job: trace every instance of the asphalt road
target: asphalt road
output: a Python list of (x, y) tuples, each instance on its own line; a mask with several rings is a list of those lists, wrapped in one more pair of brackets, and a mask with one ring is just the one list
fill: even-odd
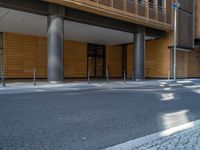
[(20, 94), (0, 95), (0, 150), (92, 150), (101, 149), (149, 134), (188, 122), (196, 120), (200, 118), (200, 94), (192, 90), (198, 90), (198, 88), (189, 89), (184, 87), (146, 86), (146, 87), (122, 89), (91, 90), (85, 91), (59, 92), (24, 94)]

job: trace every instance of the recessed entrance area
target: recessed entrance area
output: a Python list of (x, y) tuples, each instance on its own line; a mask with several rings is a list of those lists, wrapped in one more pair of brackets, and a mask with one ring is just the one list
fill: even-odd
[(103, 78), (105, 74), (105, 51), (106, 47), (104, 45), (88, 44), (88, 73), (90, 77), (97, 78)]
[[(90, 77), (95, 78), (101, 78), (106, 76), (106, 70), (107, 70), (110, 78), (123, 78), (125, 72), (128, 79), (134, 77), (135, 50), (133, 42), (135, 34), (97, 26), (65, 20), (64, 23), (64, 78), (67, 79), (76, 78), (87, 79), (89, 70), (90, 70)], [(33, 79), (33, 70), (36, 69), (36, 78), (47, 79), (47, 62), (48, 58), (47, 43), (47, 17), (39, 15), (3, 8), (0, 7), (0, 25), (0, 33), (3, 32), (0, 37), (0, 64), (3, 63), (5, 76), (6, 79), (20, 78), (25, 79)], [(168, 38), (158, 39), (149, 36), (145, 36), (146, 43), (145, 60), (145, 68), (146, 78), (166, 78), (170, 74), (171, 54), (167, 47), (168, 47)], [(199, 72), (195, 70), (191, 76), (199, 76)], [(191, 55), (191, 60), (196, 60), (195, 53)], [(189, 65), (198, 68), (198, 64)], [(190, 58), (188, 55), (188, 61)]]

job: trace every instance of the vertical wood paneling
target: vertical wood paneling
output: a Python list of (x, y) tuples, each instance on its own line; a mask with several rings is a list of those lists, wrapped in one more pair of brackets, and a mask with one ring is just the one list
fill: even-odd
[(193, 48), (194, 44), (194, 16), (193, 9), (194, 1), (192, 0), (179, 0), (180, 5), (180, 9), (178, 11), (178, 20), (177, 24), (178, 28), (177, 33), (177, 45), (180, 47), (186, 47)]
[(134, 71), (133, 64), (134, 55), (134, 51), (133, 44), (128, 44), (127, 47), (127, 78), (132, 78), (132, 75)]
[[(45, 37), (41, 37), (25, 35), (13, 33), (4, 33), (4, 38), (3, 42), (4, 46), (4, 59), (3, 57), (5, 72), (5, 77), (10, 78), (32, 78), (33, 76), (33, 69), (36, 68), (36, 72), (37, 78), (46, 78), (47, 76), (47, 40)], [(86, 43), (71, 41), (65, 41), (64, 58), (64, 73), (65, 77), (86, 77), (87, 73), (87, 45)]]
[[(3, 61), (3, 35), (0, 31), (0, 68), (2, 67)], [(0, 78), (1, 76), (1, 69), (0, 70)]]
[[(38, 79), (39, 78), (47, 78), (47, 41), (45, 37), (31, 36), (13, 33), (4, 33), (3, 44), (3, 62), (5, 74), (5, 77), (10, 78), (33, 78), (33, 69), (35, 66)], [(167, 46), (171, 45), (173, 39), (169, 37), (165, 39), (154, 40), (146, 42), (145, 69), (145, 73), (146, 77), (155, 78), (167, 78), (170, 70), (171, 78), (173, 74), (173, 50), (169, 50)], [(65, 41), (64, 58), (64, 75), (69, 78), (74, 77), (87, 77), (87, 43), (72, 41)], [(178, 51), (177, 53), (177, 77), (200, 77), (200, 50), (190, 51), (192, 52)], [(106, 46), (106, 64), (109, 65), (110, 77), (122, 77), (122, 46)], [(132, 69), (134, 72), (133, 63), (133, 44), (127, 44), (127, 74), (128, 78), (132, 78)]]
[[(172, 34), (170, 34), (164, 39), (154, 40), (150, 41), (146, 41), (145, 61), (145, 77), (148, 78), (166, 78), (170, 75), (171, 69), (171, 52), (168, 48), (169, 44), (170, 46), (173, 40), (171, 37), (172, 37)], [(128, 74), (128, 78), (131, 78), (132, 76), (132, 72), (134, 72), (134, 64), (133, 66), (134, 60), (134, 55), (133, 44), (128, 44), (127, 49), (127, 64)]]
[(65, 41), (64, 61), (64, 73), (65, 77), (87, 77), (87, 43), (78, 42), (74, 41)]
[(42, 38), (38, 39), (38, 47), (36, 55), (37, 59), (36, 60), (36, 65), (37, 71), (36, 69), (37, 75), (37, 76), (42, 77), (47, 77), (47, 41), (45, 37), (40, 37)]
[(188, 64), (188, 52), (182, 51), (177, 51), (177, 64), (176, 62), (177, 66), (177, 77), (179, 78), (183, 78), (188, 77), (188, 70), (187, 72)]
[(196, 11), (195, 18), (195, 32), (196, 38), (200, 39), (200, 14), (199, 16), (200, 12), (200, 0), (195, 0), (195, 13)]
[(169, 62), (170, 64), (169, 58), (168, 41), (167, 39), (158, 39), (160, 40), (147, 41), (146, 43), (146, 47), (145, 64), (145, 73), (146, 77), (153, 78), (165, 78), (168, 76), (169, 70)]
[(122, 46), (106, 46), (106, 65), (109, 66), (109, 76), (112, 77), (122, 77)]
[(3, 41), (4, 45), (4, 63), (5, 77), (10, 78), (32, 78), (33, 76), (33, 71), (35, 67), (36, 69), (36, 73), (38, 78), (46, 78), (46, 72), (47, 68), (46, 64), (47, 60), (47, 48), (46, 39), (41, 37), (22, 35), (23, 34), (9, 33), (4, 33), (4, 37)]
[(188, 77), (200, 77), (200, 51), (199, 49), (194, 51), (188, 52)]

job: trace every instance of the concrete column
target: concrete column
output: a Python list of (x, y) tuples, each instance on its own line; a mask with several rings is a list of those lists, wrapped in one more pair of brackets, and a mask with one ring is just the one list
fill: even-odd
[(146, 69), (144, 69), (145, 53), (145, 31), (140, 31), (142, 32), (134, 33), (134, 54), (135, 60), (134, 64), (135, 68), (134, 67), (135, 73), (134, 71), (135, 75), (135, 79), (136, 81), (140, 81), (145, 79), (144, 70)]
[(63, 82), (64, 78), (64, 22), (63, 13), (59, 13), (65, 11), (60, 11), (60, 6), (54, 5), (50, 7), (51, 13), (48, 17), (48, 30), (47, 34), (48, 42), (48, 80), (50, 83), (54, 83)]

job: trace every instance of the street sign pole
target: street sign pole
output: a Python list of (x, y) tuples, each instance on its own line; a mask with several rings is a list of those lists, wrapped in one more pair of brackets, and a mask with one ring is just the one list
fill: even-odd
[(174, 10), (174, 52), (173, 56), (174, 54), (173, 59), (173, 80), (175, 84), (177, 79), (176, 74), (176, 68), (177, 70), (176, 65), (176, 61), (177, 47), (177, 13), (180, 3), (179, 5), (178, 0), (175, 1), (177, 2), (173, 3), (172, 2), (172, 7)]

